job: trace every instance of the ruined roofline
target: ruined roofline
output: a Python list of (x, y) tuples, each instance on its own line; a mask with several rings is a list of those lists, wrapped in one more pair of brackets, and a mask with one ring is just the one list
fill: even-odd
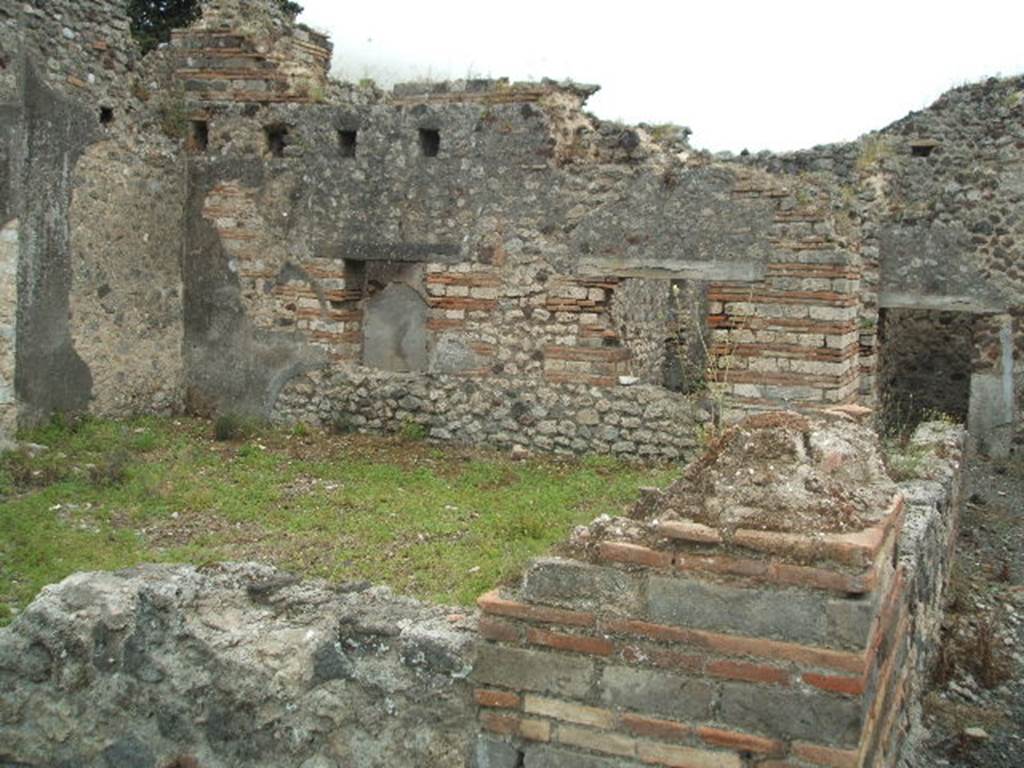
[[(872, 129), (851, 140), (829, 142), (787, 151), (777, 152), (770, 150), (762, 150), (745, 154), (728, 152), (717, 153), (716, 157), (725, 160), (749, 157), (752, 161), (761, 163), (775, 159), (786, 161), (812, 156), (835, 155), (854, 150), (867, 142), (882, 136), (902, 135), (906, 128), (922, 117), (944, 111), (960, 103), (982, 101), (995, 89), (1016, 84), (1018, 92), (1017, 105), (1024, 103), (1024, 71), (1010, 76), (989, 76), (974, 82), (965, 83), (947, 89), (929, 104), (921, 109), (911, 110), (907, 114), (880, 127)], [(924, 145), (930, 142), (938, 143), (938, 137), (923, 136), (909, 137), (913, 143)]]
[(391, 104), (422, 103), (474, 102), (492, 103), (537, 101), (551, 94), (566, 94), (578, 99), (581, 106), (594, 94), (600, 90), (601, 85), (577, 83), (571, 80), (558, 81), (545, 77), (538, 81), (526, 81), (510, 82), (508, 77), (492, 79), (462, 79), (438, 81), (416, 81), (397, 83), (384, 96)]

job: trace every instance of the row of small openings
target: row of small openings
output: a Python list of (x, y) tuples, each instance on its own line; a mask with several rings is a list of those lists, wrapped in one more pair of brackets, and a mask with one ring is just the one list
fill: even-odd
[[(264, 128), (268, 152), (275, 157), (283, 157), (287, 145), (288, 129), (287, 125), (275, 124)], [(206, 152), (209, 142), (209, 127), (207, 121), (193, 120), (190, 124), (187, 140), (187, 149), (193, 152)], [(435, 129), (419, 129), (419, 142), (422, 154), (427, 157), (437, 157), (440, 149), (440, 132)], [(358, 137), (357, 131), (352, 129), (339, 129), (337, 133), (340, 153), (342, 157), (355, 158), (357, 153)], [(112, 121), (112, 113), (110, 118), (104, 122)]]
[[(441, 141), (440, 132), (436, 129), (421, 128), (418, 132), (420, 149), (423, 156), (430, 157), (435, 157), (439, 155)], [(342, 157), (355, 158), (357, 153), (358, 133), (355, 129), (339, 129), (337, 133), (338, 137), (339, 150)]]

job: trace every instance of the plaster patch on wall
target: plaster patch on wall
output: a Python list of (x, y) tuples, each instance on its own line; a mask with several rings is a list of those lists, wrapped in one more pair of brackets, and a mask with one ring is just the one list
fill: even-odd
[(90, 146), (75, 168), (69, 215), (71, 239), (71, 333), (74, 346), (90, 370), (93, 378), (93, 398), (89, 408), (99, 414), (116, 416), (141, 412), (172, 412), (180, 409), (183, 387), (181, 254), (184, 184), (176, 163), (139, 158), (132, 147), (110, 140)]

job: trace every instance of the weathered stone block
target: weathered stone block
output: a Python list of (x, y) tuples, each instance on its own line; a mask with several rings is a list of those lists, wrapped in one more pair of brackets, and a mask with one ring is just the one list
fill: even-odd
[(633, 615), (639, 610), (641, 603), (639, 577), (611, 568), (604, 568), (561, 558), (546, 558), (534, 561), (524, 576), (521, 595), (528, 601), (590, 611), (603, 611)]
[(612, 666), (605, 669), (600, 680), (600, 694), (602, 702), (608, 706), (684, 719), (706, 719), (710, 718), (713, 693), (713, 686), (707, 681), (673, 674), (658, 670), (651, 670), (622, 666)]
[(846, 746), (857, 746), (864, 720), (862, 701), (822, 693), (743, 683), (725, 683), (722, 687), (717, 716), (723, 723), (753, 732)]
[(874, 593), (860, 598), (834, 599), (828, 601), (826, 607), (829, 645), (839, 647), (854, 649), (864, 649), (867, 645), (873, 622), (878, 610), (878, 594)]
[(757, 590), (688, 579), (652, 576), (649, 583), (647, 601), (649, 617), (655, 622), (694, 628), (731, 632), (750, 636), (775, 638), (811, 644), (823, 641), (827, 634), (827, 627), (824, 598), (816, 594), (794, 590)]
[(470, 764), (472, 768), (519, 768), (523, 754), (520, 749), (510, 744), (488, 736), (482, 735), (477, 739)]
[(490, 645), (485, 645), (480, 648), (472, 676), (477, 684), (487, 684), (534, 691), (554, 693), (572, 697), (582, 697), (589, 691), (593, 665), (591, 661), (561, 654)]
[(525, 756), (524, 768), (638, 768), (641, 764), (631, 760), (625, 760), (620, 757), (603, 757), (549, 746), (545, 746), (540, 748), (528, 749)]

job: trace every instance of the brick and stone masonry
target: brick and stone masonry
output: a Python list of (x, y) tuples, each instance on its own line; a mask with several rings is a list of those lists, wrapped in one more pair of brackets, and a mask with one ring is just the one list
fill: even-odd
[[(824, 766), (831, 768), (892, 765), (907, 727), (907, 700), (918, 692), (938, 626), (939, 602), (955, 529), (960, 435), (921, 432), (915, 439), (935, 450), (934, 481), (916, 484), (908, 495), (886, 478), (868, 431), (835, 415), (830, 422), (746, 420), (726, 435), (675, 487), (650, 493), (630, 518), (600, 519), (577, 532), (561, 556), (534, 560), (517, 587), (498, 589), (480, 598), (482, 644), (473, 677), (481, 734), (475, 757), (480, 768), (643, 765), (712, 768)], [(770, 449), (752, 462), (750, 443)], [(700, 487), (704, 501), (686, 496)]]

